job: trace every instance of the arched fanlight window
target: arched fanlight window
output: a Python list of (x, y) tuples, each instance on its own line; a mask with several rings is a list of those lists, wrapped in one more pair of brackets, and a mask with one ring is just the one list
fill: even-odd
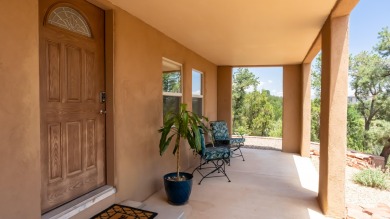
[(52, 25), (83, 35), (89, 37), (91, 37), (91, 32), (89, 27), (88, 24), (84, 18), (79, 12), (72, 8), (64, 6), (60, 6), (51, 11), (51, 13), (49, 14), (47, 22)]

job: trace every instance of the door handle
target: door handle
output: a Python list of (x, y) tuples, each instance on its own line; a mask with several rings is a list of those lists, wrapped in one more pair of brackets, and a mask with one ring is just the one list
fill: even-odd
[(101, 109), (99, 113), (102, 114), (106, 114), (107, 113), (106, 110)]

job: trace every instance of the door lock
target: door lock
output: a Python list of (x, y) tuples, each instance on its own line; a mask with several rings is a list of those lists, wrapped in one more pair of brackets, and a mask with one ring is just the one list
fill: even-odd
[(101, 109), (99, 113), (102, 114), (106, 114), (107, 113), (106, 110)]
[(100, 103), (105, 103), (106, 101), (106, 92), (102, 91), (101, 93), (100, 91), (99, 97)]

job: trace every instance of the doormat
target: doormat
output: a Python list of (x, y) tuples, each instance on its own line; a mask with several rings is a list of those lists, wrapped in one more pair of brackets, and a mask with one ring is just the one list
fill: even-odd
[(144, 210), (136, 208), (125, 206), (117, 204), (115, 204), (96, 215), (91, 218), (92, 219), (151, 219), (156, 217), (157, 213)]

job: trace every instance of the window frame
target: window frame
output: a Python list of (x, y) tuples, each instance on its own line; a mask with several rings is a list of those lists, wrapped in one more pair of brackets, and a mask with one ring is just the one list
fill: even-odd
[[(165, 61), (166, 62), (175, 65), (179, 66), (180, 68), (180, 93), (172, 92), (166, 92), (164, 91), (164, 87), (162, 87), (162, 96), (164, 100), (164, 96), (176, 97), (180, 97), (180, 104), (184, 103), (183, 102), (184, 91), (183, 86), (184, 85), (183, 78), (183, 65), (170, 59), (163, 57), (162, 60), (162, 69)], [(165, 74), (163, 70), (162, 72), (162, 76)], [(163, 79), (162, 77), (162, 83), (160, 84), (163, 84)], [(163, 110), (164, 108), (164, 102), (163, 104)], [(163, 111), (163, 117), (164, 115), (164, 109)]]
[(201, 116), (205, 115), (204, 114), (204, 106), (205, 108), (204, 101), (205, 103), (204, 98), (204, 72), (198, 70), (193, 68), (191, 72), (192, 87), (193, 89), (193, 85), (194, 81), (192, 80), (194, 72), (199, 73), (201, 77), (200, 84), (200, 90), (201, 94), (193, 94), (191, 90), (191, 94), (192, 96), (191, 98), (191, 102), (193, 102), (193, 98), (200, 98), (201, 100), (202, 107), (201, 108)]

